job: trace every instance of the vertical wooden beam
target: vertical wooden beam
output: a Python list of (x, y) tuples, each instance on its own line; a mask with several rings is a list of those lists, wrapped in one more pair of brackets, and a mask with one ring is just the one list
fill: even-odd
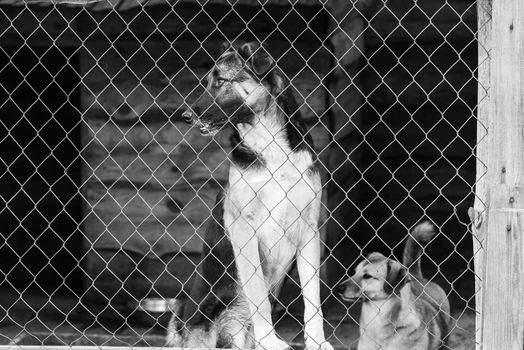
[[(480, 304), (480, 317), (477, 349), (495, 349), (522, 350), (524, 342), (524, 240), (522, 236), (524, 211), (524, 60), (524, 24), (522, 20), (524, 13), (524, 3), (519, 0), (478, 0), (479, 20), (479, 102), (478, 116), (479, 120), (477, 156), (477, 175), (476, 198), (473, 229), (484, 248), (484, 256), (480, 255), (476, 262), (483, 262), (484, 266), (475, 266), (477, 273), (482, 278), (480, 296), (476, 299)], [(486, 25), (491, 16), (491, 24)]]
[(489, 102), (490, 70), (491, 60), (490, 56), (491, 42), (491, 0), (478, 0), (477, 6), (478, 60), (478, 71), (477, 116), (478, 120), (477, 125), (477, 155), (475, 199), (474, 208), (470, 208), (469, 215), (472, 222), (473, 242), (473, 250), (475, 274), (475, 297), (476, 319), (475, 335), (476, 349), (479, 350), (482, 348), (482, 302), (482, 298), (483, 292), (482, 285), (484, 278), (484, 259), (487, 247), (486, 244), (487, 214), (488, 181), (487, 180), (487, 164), (483, 162), (482, 155), (488, 155), (489, 151), (487, 139), (487, 127), (489, 120)]

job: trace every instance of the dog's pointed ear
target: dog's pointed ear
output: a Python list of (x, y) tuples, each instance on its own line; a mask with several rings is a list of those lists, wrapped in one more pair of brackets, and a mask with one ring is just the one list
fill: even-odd
[(405, 268), (397, 263), (393, 263), (390, 259), (387, 262), (387, 274), (386, 279), (384, 285), (384, 292), (389, 295), (394, 293), (397, 294), (401, 291), (400, 290), (405, 284), (407, 280), (407, 272)]
[(262, 49), (260, 49), (253, 55), (252, 62), (252, 68), (255, 73), (260, 76), (264, 75), (273, 67), (274, 63), (274, 61), (271, 56), (264, 51), (262, 53)]
[(253, 55), (260, 48), (260, 44), (257, 42), (247, 42), (241, 44), (238, 50), (240, 54), (243, 58), (247, 59)]
[(259, 43), (255, 42), (250, 42), (242, 45), (239, 51), (241, 55), (249, 64), (251, 69), (256, 75), (261, 76), (265, 75), (273, 66), (275, 62), (272, 58)]
[(241, 47), (245, 44), (245, 41), (239, 40), (231, 41), (227, 41), (222, 42), (220, 45), (219, 51), (221, 55), (226, 52), (232, 50), (239, 51), (237, 52), (241, 53), (240, 51)]

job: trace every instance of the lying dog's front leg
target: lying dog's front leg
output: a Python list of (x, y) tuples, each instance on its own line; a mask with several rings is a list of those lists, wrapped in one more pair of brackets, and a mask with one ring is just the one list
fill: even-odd
[(317, 230), (310, 228), (304, 235), (304, 239), (297, 253), (297, 266), (302, 290), (305, 308), (304, 311), (304, 328), (305, 350), (315, 350), (319, 349), (326, 350), (333, 350), (333, 347), (325, 339), (323, 327), (323, 317), (320, 300), (320, 279), (319, 275), (320, 263), (320, 238)]
[(258, 241), (255, 230), (246, 222), (241, 217), (236, 219), (229, 229), (239, 276), (239, 282), (249, 305), (251, 318), (253, 323), (255, 346), (258, 349), (271, 350), (280, 350), (289, 349), (288, 345), (277, 337), (272, 324), (270, 303), (268, 297), (268, 290), (264, 278), (259, 253)]

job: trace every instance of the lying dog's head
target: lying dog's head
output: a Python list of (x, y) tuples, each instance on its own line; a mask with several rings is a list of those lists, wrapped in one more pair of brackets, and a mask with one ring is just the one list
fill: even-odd
[(350, 301), (355, 301), (359, 300), (366, 301), (373, 301), (386, 299), (398, 293), (400, 288), (405, 284), (407, 272), (406, 269), (397, 261), (390, 259), (379, 253), (371, 253), (365, 260), (358, 264), (355, 270), (355, 274), (345, 281), (340, 284), (337, 288), (343, 300)]
[(252, 123), (255, 115), (264, 111), (271, 101), (272, 94), (278, 93), (277, 89), (282, 89), (284, 82), (281, 75), (275, 72), (275, 63), (271, 56), (257, 43), (246, 43), (239, 46), (224, 46), (224, 51), (207, 77), (207, 86), (205, 91), (183, 114), (184, 120), (200, 128), (202, 135), (214, 135), (223, 127), (227, 125), (234, 125), (242, 123)]

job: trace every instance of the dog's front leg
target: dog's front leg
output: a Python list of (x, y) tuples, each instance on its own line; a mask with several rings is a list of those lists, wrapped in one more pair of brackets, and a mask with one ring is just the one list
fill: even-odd
[(305, 350), (333, 350), (331, 344), (326, 341), (323, 328), (323, 317), (320, 300), (320, 279), (319, 275), (320, 263), (320, 239), (318, 231), (311, 228), (304, 235), (304, 239), (297, 253), (297, 265), (303, 296), (305, 308), (304, 309), (304, 328)]
[(277, 337), (272, 324), (270, 303), (268, 297), (268, 289), (265, 282), (259, 254), (258, 239), (255, 231), (249, 223), (245, 222), (243, 218), (239, 217), (235, 221), (230, 228), (230, 234), (234, 252), (241, 287), (249, 304), (251, 318), (253, 323), (255, 346), (258, 349), (271, 350), (280, 350), (289, 349), (288, 345)]

